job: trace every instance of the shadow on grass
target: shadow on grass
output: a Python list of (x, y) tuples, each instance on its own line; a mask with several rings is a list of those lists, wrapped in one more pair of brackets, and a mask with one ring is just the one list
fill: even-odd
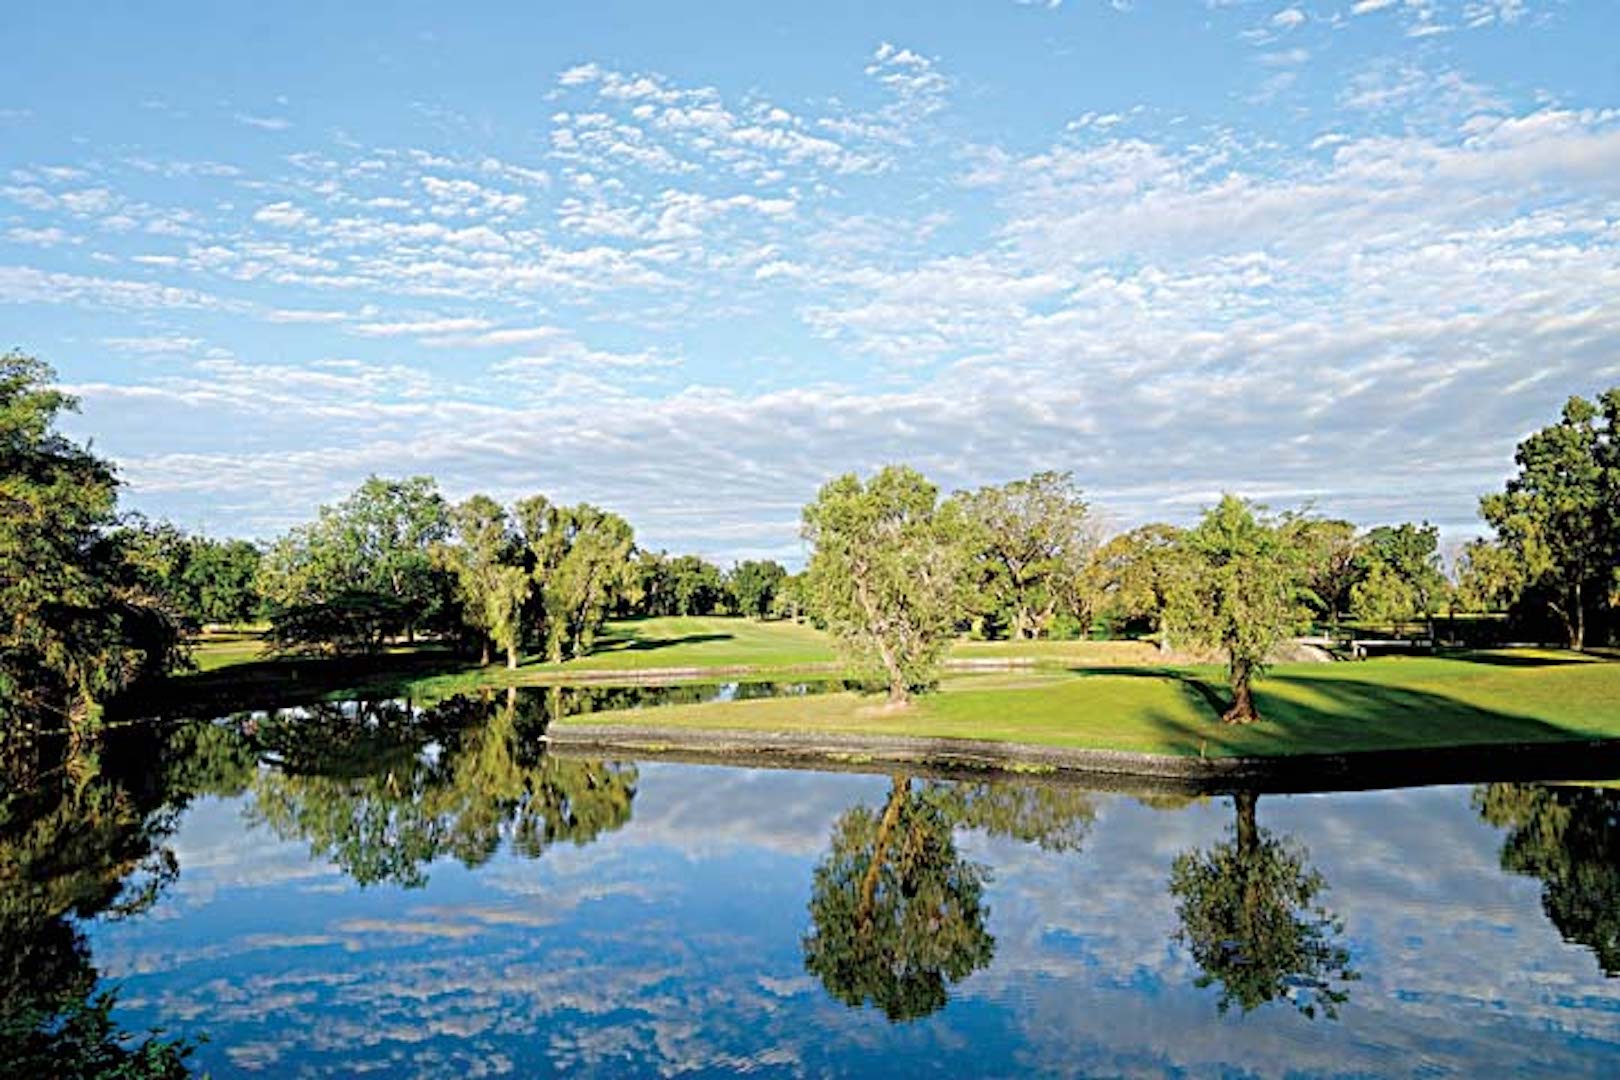
[(1603, 658), (1583, 653), (1575, 654), (1522, 653), (1504, 650), (1491, 650), (1444, 652), (1436, 654), (1445, 659), (1483, 665), (1522, 668), (1533, 668), (1574, 665), (1598, 662)]
[(1211, 756), (1330, 754), (1468, 746), (1591, 741), (1592, 735), (1500, 709), (1484, 708), (1430, 691), (1350, 678), (1291, 673), (1269, 675), (1255, 683), (1256, 700), (1263, 720), (1249, 725), (1230, 725), (1219, 720), (1229, 703), (1229, 693), (1221, 676), (1168, 667), (1125, 667), (1073, 669), (1080, 675), (1165, 680), (1179, 684), (1203, 706), (1207, 720), (1193, 723), (1156, 709), (1142, 713), (1143, 720), (1179, 752)]
[(642, 637), (638, 636), (618, 637), (603, 640), (594, 652), (598, 654), (616, 652), (641, 651), (654, 651), (683, 645), (700, 644), (709, 642), (734, 640), (734, 635), (727, 633), (701, 633), (672, 637)]

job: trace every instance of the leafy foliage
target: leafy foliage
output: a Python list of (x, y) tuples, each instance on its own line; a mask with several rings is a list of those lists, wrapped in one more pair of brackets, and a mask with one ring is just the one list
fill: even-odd
[(22, 752), (38, 730), (70, 727), (82, 734), (96, 725), (103, 702), (143, 677), (163, 673), (180, 661), (178, 625), (142, 587), (122, 545), (109, 533), (115, 522), (117, 482), (111, 466), (54, 430), (59, 414), (76, 406), (73, 400), (50, 386), (53, 372), (43, 363), (15, 352), (0, 356), (0, 760)]
[(764, 618), (775, 611), (778, 592), (787, 576), (785, 568), (775, 561), (763, 561), (749, 560), (736, 565), (727, 577), (726, 585), (738, 613), (754, 618)]
[(953, 500), (965, 536), (980, 617), (1007, 628), (1011, 637), (1019, 640), (1037, 638), (1049, 632), (1055, 617), (1062, 612), (1089, 624), (1088, 594), (1080, 588), (1082, 577), (1096, 543), (1089, 507), (1069, 473), (1041, 472), (1032, 477), (957, 495)]
[[(274, 638), (288, 647), (371, 651), (381, 646), (383, 637), (396, 633), (412, 635), (420, 628), (436, 624), (443, 617), (447, 587), (431, 553), (449, 532), (448, 509), (430, 477), (391, 480), (372, 476), (341, 504), (321, 508), (315, 521), (294, 529), (266, 552), (259, 568), (258, 587), (271, 606)], [(355, 619), (358, 611), (390, 612), (398, 620), (384, 627), (368, 619)], [(321, 636), (341, 633), (349, 627), (358, 631), (357, 637)], [(328, 606), (335, 608), (328, 616), (319, 610)]]
[(912, 469), (890, 465), (864, 483), (852, 473), (829, 482), (803, 513), (803, 534), (815, 547), (806, 575), (806, 589), (813, 612), (828, 625), (858, 676), (879, 678), (887, 685), (891, 702), (904, 703), (911, 692), (933, 683), (948, 646), (959, 614), (963, 559), (952, 513), (939, 509), (937, 488)]
[(1304, 603), (1302, 551), (1284, 524), (1262, 516), (1248, 502), (1228, 494), (1183, 538), (1189, 570), (1170, 592), (1167, 620), (1196, 643), (1226, 652), (1233, 702), (1223, 719), (1229, 722), (1249, 722), (1259, 718), (1249, 685), (1279, 642), (1305, 624), (1309, 613)]
[(1559, 421), (1536, 432), (1520, 443), (1514, 456), (1518, 469), (1503, 491), (1481, 500), (1481, 513), (1519, 564), (1524, 584), (1541, 597), (1560, 624), (1571, 648), (1583, 648), (1592, 615), (1612, 611), (1620, 586), (1620, 387), (1607, 392), (1595, 403), (1573, 396), (1565, 405)]

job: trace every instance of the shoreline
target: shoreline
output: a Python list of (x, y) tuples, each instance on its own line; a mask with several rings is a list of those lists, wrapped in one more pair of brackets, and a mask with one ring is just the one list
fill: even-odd
[(947, 777), (1040, 777), (1094, 784), (1110, 790), (1170, 790), (1192, 794), (1215, 794), (1239, 790), (1284, 793), (1360, 790), (1459, 783), (1599, 780), (1620, 777), (1620, 739), (1580, 739), (1455, 745), (1324, 754), (1201, 757), (940, 737), (703, 729), (634, 725), (565, 723), (552, 726), (542, 738), (547, 748), (570, 756), (616, 754), (710, 764), (886, 773), (903, 770)]

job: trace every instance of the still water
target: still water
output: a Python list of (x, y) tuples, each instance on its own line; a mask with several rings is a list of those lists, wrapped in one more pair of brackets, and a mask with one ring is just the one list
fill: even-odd
[(9, 909), (3, 927), (14, 980), (85, 968), (117, 995), (112, 1017), (125, 1029), (202, 1040), (189, 1064), (216, 1076), (329, 1074), (452, 1075), (763, 1073), (1330, 1075), (1615, 1075), (1620, 1061), (1620, 847), (1620, 791), (1600, 786), (1501, 784), (1316, 795), (1119, 794), (1036, 778), (1000, 782), (603, 760), (545, 754), (537, 737), (548, 716), (600, 704), (543, 691), (417, 709), (399, 701), (238, 715), (108, 747), (89, 791), (102, 801), (39, 812), (56, 826), (6, 822)]

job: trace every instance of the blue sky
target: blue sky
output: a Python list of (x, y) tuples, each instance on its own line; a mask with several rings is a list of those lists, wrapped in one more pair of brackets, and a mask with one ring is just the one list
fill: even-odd
[(1371, 522), (1427, 516), (1456, 537), (1476, 531), (1475, 497), (1501, 483), (1522, 434), (1552, 418), (1563, 399), (1620, 382), (1620, 6), (1535, 0), (1338, 0), (1322, 3), (969, 3), (762, 5), (755, 4), (21, 5), (3, 15), (9, 76), (0, 92), (0, 340), (50, 360), (84, 403), (73, 429), (120, 463), (131, 506), (219, 535), (270, 536), (373, 473), (437, 475), (447, 493), (589, 499), (628, 515), (645, 544), (718, 557), (797, 556), (797, 510), (830, 474), (908, 460), (949, 489), (1068, 468), (1115, 524), (1187, 519), (1224, 489)]

